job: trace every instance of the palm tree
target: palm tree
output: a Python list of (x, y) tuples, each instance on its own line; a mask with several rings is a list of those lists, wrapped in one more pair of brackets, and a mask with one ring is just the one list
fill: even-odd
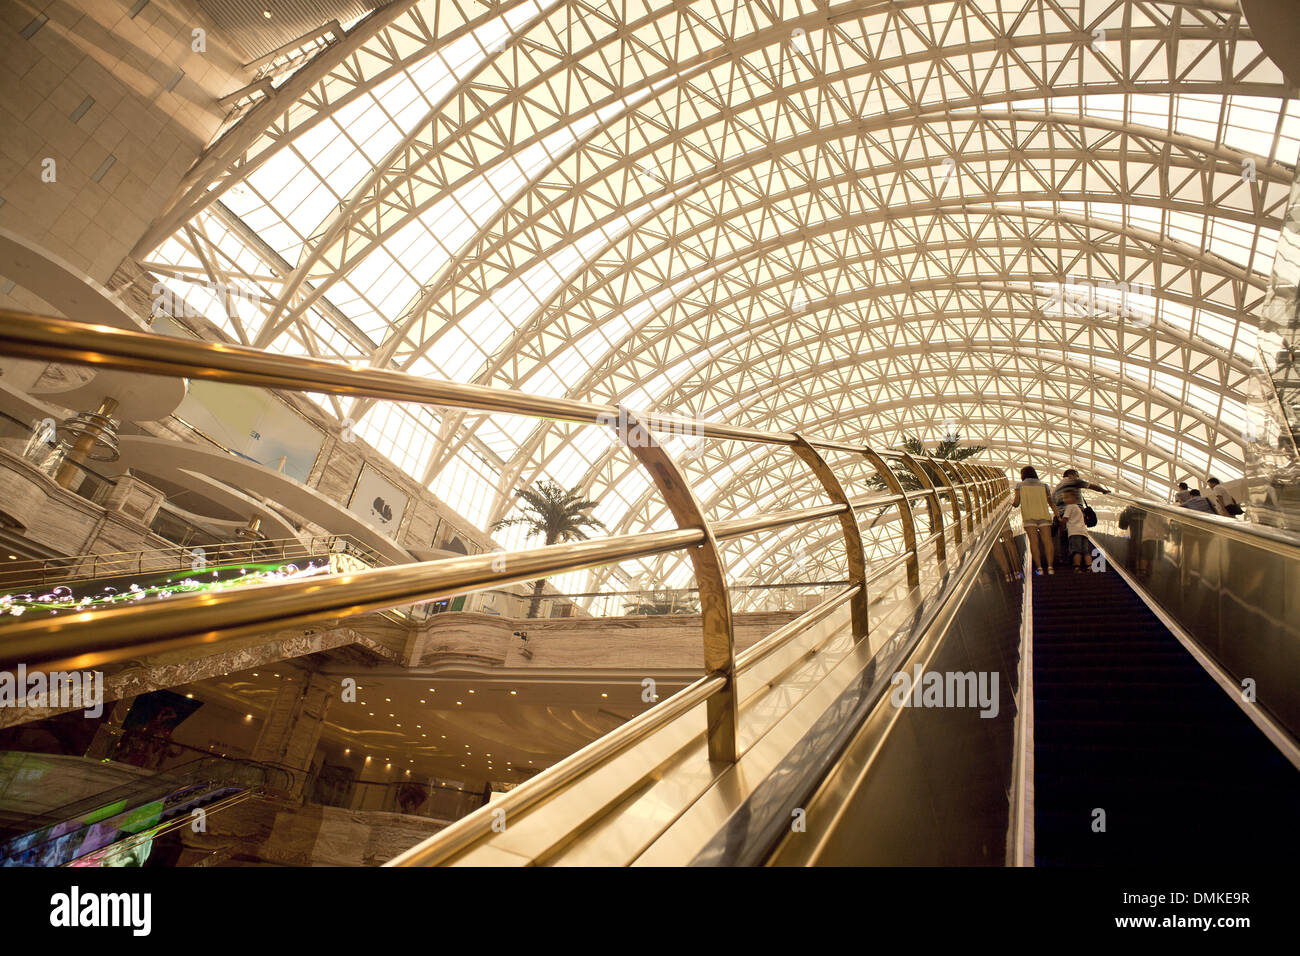
[(638, 596), (634, 602), (625, 605), (625, 613), (633, 615), (699, 614), (698, 599), (688, 594), (676, 594), (666, 591), (654, 590)]
[[(600, 502), (584, 498), (576, 487), (567, 491), (554, 482), (542, 481), (533, 487), (516, 490), (516, 497), (522, 500), (522, 514), (496, 521), (490, 526), (493, 531), (516, 525), (525, 526), (528, 537), (543, 536), (547, 546), (565, 541), (588, 539), (587, 528), (605, 529), (604, 524), (589, 513)], [(539, 579), (534, 582), (528, 617), (537, 617), (545, 585), (545, 579)]]
[[(901, 444), (902, 450), (915, 456), (926, 457), (949, 460), (964, 460), (984, 450), (986, 446), (962, 446), (960, 435), (948, 435), (938, 444), (933, 452), (927, 452), (919, 438), (906, 436)], [(921, 484), (912, 471), (902, 464), (891, 464), (890, 468), (898, 479), (904, 491), (912, 491), (921, 489)], [(883, 478), (878, 473), (867, 480), (866, 485), (877, 490), (885, 490), (886, 486)], [(941, 484), (933, 468), (926, 461), (921, 461), (920, 465), (934, 484)]]

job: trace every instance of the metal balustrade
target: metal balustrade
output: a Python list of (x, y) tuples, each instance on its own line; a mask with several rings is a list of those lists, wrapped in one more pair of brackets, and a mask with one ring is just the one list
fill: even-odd
[[(940, 498), (947, 498), (954, 547), (990, 520), (1001, 520), (1010, 488), (1002, 470), (970, 462), (925, 458), (808, 436), (635, 412), (630, 409), (421, 377), (384, 369), (365, 369), (225, 344), (193, 341), (0, 309), (0, 352), (16, 357), (289, 390), (431, 404), (442, 407), (525, 416), (613, 428), (658, 488), (679, 527), (513, 551), (459, 557), (174, 598), (7, 625), (0, 641), (0, 668), (25, 662), (29, 669), (89, 668), (153, 653), (208, 645), (274, 629), (441, 599), (471, 591), (685, 549), (692, 563), (699, 595), (705, 678), (574, 756), (550, 769), (544, 786), (512, 790), (512, 803), (539, 799), (601, 758), (701, 703), (706, 704), (708, 758), (728, 764), (736, 760), (737, 666), (773, 652), (794, 635), (847, 603), (855, 641), (868, 637), (869, 587), (903, 564), (908, 589), (919, 587), (923, 551), (933, 545), (936, 562), (946, 558), (948, 521)], [(733, 618), (719, 542), (761, 531), (832, 518), (838, 520), (845, 543), (849, 585), (736, 659)], [(831, 504), (715, 522), (708, 521), (680, 466), (653, 437), (664, 431), (710, 439), (788, 447), (811, 471)], [(896, 508), (904, 550), (881, 567), (869, 570), (855, 514), (868, 507)], [(850, 500), (824, 453), (858, 455), (872, 466), (890, 494)], [(906, 493), (887, 460), (899, 462), (916, 476), (921, 489)], [(930, 531), (918, 537), (913, 501), (924, 498)]]
[(174, 571), (205, 570), (242, 563), (273, 563), (327, 557), (333, 554), (347, 554), (372, 567), (391, 563), (349, 535), (318, 535), (304, 538), (260, 539), (251, 541), (85, 554), (61, 557), (15, 561), (0, 567), (0, 593), (83, 583), (122, 575)]

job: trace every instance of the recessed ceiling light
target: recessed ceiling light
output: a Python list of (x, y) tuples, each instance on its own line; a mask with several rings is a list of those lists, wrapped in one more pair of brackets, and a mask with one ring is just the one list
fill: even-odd
[(513, 690), (511, 690), (510, 693), (512, 695), (517, 695), (517, 691)]
[(272, 14), (269, 9), (262, 9), (262, 15), (267, 19), (272, 19)]
[(474, 695), (475, 691), (476, 690), (471, 689), (467, 692)]

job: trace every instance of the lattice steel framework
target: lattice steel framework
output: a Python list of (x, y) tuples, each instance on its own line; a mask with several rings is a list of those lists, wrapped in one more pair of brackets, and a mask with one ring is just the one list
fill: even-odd
[[(1235, 0), (866, 0), (862, 2), (451, 2), (428, 0), (387, 5), (292, 75), (208, 148), (135, 253), (240, 343), (452, 379), (886, 446), (955, 430), (997, 464), (1077, 465), (1103, 482), (1162, 497), (1181, 478), (1241, 475), (1245, 393), (1261, 302), (1300, 141), (1293, 92), (1251, 37)], [(543, 477), (588, 488), (617, 532), (668, 526), (663, 506), (624, 449), (568, 427), (328, 397), (335, 415), (482, 527), (510, 507), (512, 489)], [(712, 516), (806, 504), (822, 493), (798, 468), (684, 438), (674, 446)], [(776, 533), (725, 556), (737, 577), (763, 582), (843, 567), (831, 546)], [(686, 568), (672, 555), (667, 564), (621, 570), (625, 578), (680, 582)], [(868, 545), (895, 532), (886, 521), (867, 530)]]

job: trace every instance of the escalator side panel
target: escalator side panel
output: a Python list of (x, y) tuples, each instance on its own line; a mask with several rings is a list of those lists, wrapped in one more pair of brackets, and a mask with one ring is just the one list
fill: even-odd
[[(947, 649), (945, 659), (960, 671), (999, 668), (998, 718), (983, 720), (973, 708), (960, 718), (986, 725), (973, 728), (960, 756), (971, 779), (963, 781), (958, 799), (982, 813), (993, 807), (986, 829), (996, 836), (969, 838), (970, 821), (959, 806), (925, 810), (932, 781), (923, 775), (891, 773), (891, 794), (900, 794), (896, 815), (887, 827), (877, 827), (878, 807), (872, 807), (856, 824), (864, 828), (850, 839), (871, 842), (862, 853), (885, 852), (900, 831), (908, 833), (899, 863), (917, 859), (917, 840), (943, 843), (967, 840), (977, 847), (970, 856), (964, 847), (962, 861), (978, 862), (987, 857), (1000, 863), (1008, 816), (1007, 794), (1014, 727), (1014, 694), (1021, 586), (1004, 582), (989, 552), (976, 548), (987, 559), (955, 614), (961, 626), (950, 623), (938, 644)], [(691, 863), (695, 865), (752, 865), (770, 860), (775, 846), (825, 833), (833, 814), (814, 810), (816, 792), (868, 721), (892, 706), (889, 700), (893, 676), (908, 663), (951, 589), (945, 586), (934, 589), (906, 625), (902, 626), (836, 702)], [(912, 757), (923, 766), (943, 757), (930, 747), (948, 745), (926, 736), (919, 741), (909, 732), (897, 755), (903, 765)], [(792, 832), (791, 823), (797, 810), (805, 810), (806, 833)], [(953, 768), (943, 768), (931, 778), (951, 788)], [(941, 822), (948, 834), (935, 829), (936, 820)], [(921, 709), (901, 708), (903, 716)]]

